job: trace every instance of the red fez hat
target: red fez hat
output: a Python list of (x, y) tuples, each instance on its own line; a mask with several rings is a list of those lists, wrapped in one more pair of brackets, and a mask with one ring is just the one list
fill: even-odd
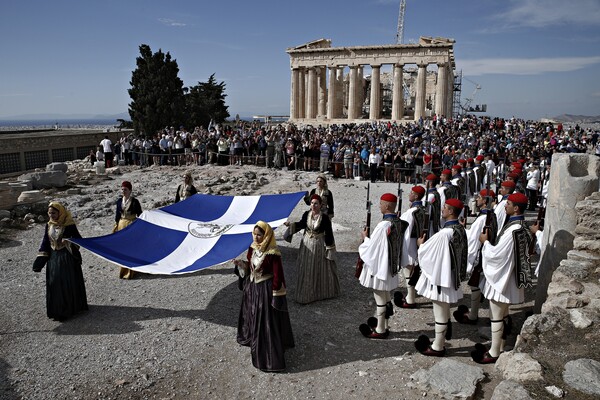
[(385, 193), (381, 196), (381, 200), (384, 201), (393, 203), (397, 203), (397, 196), (391, 193)]
[(510, 178), (518, 179), (520, 176), (520, 174), (516, 172), (512, 171), (514, 172), (509, 173), (508, 176)]
[(482, 161), (484, 160), (484, 156), (482, 155), (478, 155), (475, 159), (478, 161)]
[(459, 212), (463, 209), (464, 205), (462, 201), (458, 200), (459, 199), (450, 198), (445, 201), (445, 203), (457, 209), (458, 213)]
[(438, 178), (435, 174), (431, 173), (432, 174), (427, 175), (426, 180), (433, 181), (437, 180)]
[(316, 194), (313, 194), (310, 199), (311, 201), (316, 199), (317, 201), (318, 199), (319, 203), (322, 203), (322, 199), (320, 195)]
[(464, 159), (459, 159), (458, 162), (458, 164), (465, 164), (467, 161)]
[(425, 188), (417, 185), (418, 186), (413, 186), (411, 190), (417, 194), (421, 197), (425, 194)]
[(522, 169), (514, 169), (513, 172), (520, 175), (524, 172), (523, 171)]
[(483, 197), (488, 197), (486, 196), (494, 197), (495, 195), (494, 191), (490, 189), (488, 194), (488, 189), (482, 189), (479, 194)]
[(516, 192), (518, 193), (514, 193), (508, 196), (507, 200), (511, 201), (513, 203), (522, 204), (526, 204), (528, 203), (528, 199), (526, 195)]
[(474, 161), (474, 159), (472, 158), (468, 158), (467, 161), (469, 163), (473, 163)]
[(457, 164), (458, 165), (454, 165), (452, 168), (452, 169), (456, 169), (456, 170), (460, 171), (462, 170), (462, 166)]
[(443, 175), (450, 175), (448, 176), (452, 175), (452, 173), (450, 169), (445, 169), (440, 173)]
[(510, 188), (514, 189), (516, 186), (515, 182), (511, 181), (506, 181), (502, 182), (501, 186)]
[(132, 184), (128, 181), (123, 181), (121, 187), (126, 187), (130, 190), (132, 190)]

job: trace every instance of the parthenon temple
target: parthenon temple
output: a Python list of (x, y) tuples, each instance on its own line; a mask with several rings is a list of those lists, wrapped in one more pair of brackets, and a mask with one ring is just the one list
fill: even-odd
[[(371, 46), (331, 47), (331, 39), (321, 39), (286, 50), (290, 57), (291, 75), (290, 121), (309, 123), (345, 123), (360, 120), (418, 120), (432, 115), (449, 116), (453, 115), (455, 64), (453, 49), (454, 39), (421, 37), (418, 44), (402, 44)], [(428, 65), (437, 65), (437, 71), (428, 71)]]

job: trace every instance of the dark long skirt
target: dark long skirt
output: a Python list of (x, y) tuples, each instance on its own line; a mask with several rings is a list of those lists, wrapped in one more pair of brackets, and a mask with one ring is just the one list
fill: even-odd
[(259, 370), (273, 372), (282, 371), (286, 369), (284, 354), (285, 349), (294, 347), (294, 340), (287, 305), (287, 300), (285, 296), (272, 297), (272, 279), (257, 284), (246, 279), (243, 292), (242, 303), (238, 323), (237, 340), (239, 344), (251, 347), (252, 364)]
[(61, 320), (66, 319), (80, 312), (88, 309), (86, 293), (80, 259), (74, 256), (65, 248), (60, 250), (52, 251), (46, 267), (46, 294), (47, 316), (54, 319)]

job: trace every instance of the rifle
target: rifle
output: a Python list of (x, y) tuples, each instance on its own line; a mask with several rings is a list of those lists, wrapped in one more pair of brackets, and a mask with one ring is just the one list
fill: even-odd
[[(423, 226), (421, 231), (419, 234), (419, 238), (424, 236), (425, 241), (428, 239), (430, 223), (431, 204), (428, 200), (429, 181), (427, 181), (426, 188), (425, 207), (425, 211), (423, 219)], [(416, 285), (421, 274), (421, 269), (419, 264), (417, 263), (414, 267), (410, 277), (408, 281), (408, 286), (416, 286)]]
[(465, 172), (465, 182), (464, 187), (465, 185), (464, 200), (464, 212), (465, 224), (467, 224), (468, 218), (470, 214), (470, 210), (468, 205), (469, 181), (469, 176), (467, 172)]
[[(486, 222), (482, 233), (488, 233), (488, 239), (493, 245), (495, 242), (497, 232), (492, 231), (492, 218), (496, 218), (495, 212), (493, 210), (492, 206), (493, 202), (492, 200), (492, 196), (490, 196), (490, 179), (488, 178), (486, 186), (486, 196), (487, 200), (486, 209), (487, 209), (486, 216)], [(482, 271), (481, 248), (480, 246), (479, 253), (479, 258), (476, 266), (474, 266), (471, 276), (468, 281), (468, 285), (475, 287), (479, 286)]]
[(397, 195), (398, 199), (397, 210), (397, 215), (399, 218), (402, 212), (402, 201), (403, 191), (401, 187), (401, 183), (399, 180), (398, 184)]
[[(366, 205), (367, 217), (366, 222), (367, 238), (370, 234), (371, 214), (370, 189), (370, 181), (367, 184), (367, 196)], [(364, 261), (359, 256), (356, 265), (355, 273), (355, 277), (358, 278), (360, 277), (364, 264)]]
[(422, 231), (420, 233), (419, 237), (425, 235), (425, 240), (427, 240), (429, 234), (430, 220), (431, 208), (431, 204), (428, 200), (430, 185), (430, 181), (427, 181), (426, 187), (425, 202), (425, 211)]

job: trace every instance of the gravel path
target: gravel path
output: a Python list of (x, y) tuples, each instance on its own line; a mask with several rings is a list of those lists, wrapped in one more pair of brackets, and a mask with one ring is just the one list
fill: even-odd
[[(428, 392), (411, 381), (409, 375), (440, 360), (417, 354), (412, 343), (420, 333), (433, 334), (431, 305), (419, 297), (420, 307), (415, 310), (397, 310), (391, 321), (391, 334), (388, 340), (367, 340), (358, 332), (358, 325), (370, 317), (375, 308), (371, 292), (360, 286), (353, 275), (360, 235), (359, 228), (365, 219), (366, 182), (340, 179), (328, 183), (335, 199), (334, 229), (338, 248), (338, 268), (342, 290), (340, 298), (300, 306), (291, 299), (295, 288), (295, 265), (301, 234), (296, 235), (291, 244), (278, 240), (282, 253), (289, 296), (290, 313), (297, 346), (286, 353), (288, 372), (275, 374), (262, 372), (252, 367), (249, 349), (236, 343), (236, 327), (241, 297), (231, 263), (183, 276), (145, 276), (129, 281), (119, 280), (117, 267), (83, 249), (83, 268), (90, 308), (88, 312), (62, 323), (47, 319), (45, 313), (45, 273), (33, 274), (31, 266), (43, 234), (43, 223), (34, 223), (26, 230), (6, 230), (0, 234), (0, 361), (0, 399), (172, 399), (234, 398), (323, 399), (366, 398), (376, 394), (378, 398), (422, 399)], [(82, 188), (82, 194), (66, 196), (64, 191), (53, 193), (51, 197), (61, 199), (76, 215), (82, 236), (96, 236), (109, 233), (112, 227), (114, 206), (121, 180), (130, 180), (144, 210), (170, 204), (184, 168), (163, 167), (142, 169), (123, 168), (124, 175), (100, 180), (77, 164), (70, 167), (70, 183)], [(311, 189), (317, 173), (268, 170), (263, 168), (202, 166), (193, 169), (199, 191), (204, 193), (206, 183), (224, 176), (229, 189), (222, 194), (289, 192)], [(474, 343), (480, 341), (476, 327), (454, 324), (454, 339), (447, 344), (450, 358), (473, 365), (469, 353)], [(396, 193), (398, 185), (390, 183), (371, 184), (374, 226), (379, 220), (377, 200), (386, 191)], [(493, 366), (483, 366), (490, 378), (477, 393), (477, 398), (489, 398), (500, 378), (495, 376)], [(247, 178), (250, 171), (269, 182), (253, 191)], [(518, 321), (532, 307), (530, 302), (512, 309)], [(294, 211), (290, 219), (298, 219), (306, 208), (302, 201)], [(487, 308), (484, 304), (480, 326), (488, 326)], [(276, 232), (281, 239), (283, 229)], [(403, 185), (405, 193), (411, 186)]]

